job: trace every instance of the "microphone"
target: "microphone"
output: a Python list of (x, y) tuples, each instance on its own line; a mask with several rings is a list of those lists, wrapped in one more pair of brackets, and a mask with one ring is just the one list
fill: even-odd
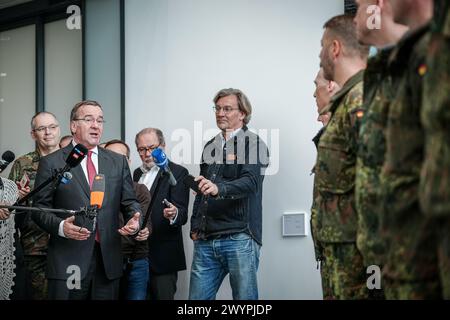
[(2, 172), (10, 163), (14, 161), (15, 157), (15, 154), (11, 151), (8, 150), (3, 153), (2, 158), (0, 161), (0, 172)]
[(77, 144), (71, 151), (68, 156), (66, 160), (66, 164), (63, 169), (57, 171), (56, 176), (57, 177), (53, 184), (55, 190), (58, 187), (60, 183), (67, 184), (72, 177), (72, 174), (67, 175), (68, 171), (73, 168), (79, 165), (86, 156), (88, 151), (88, 150), (85, 146), (81, 144)]
[(81, 144), (77, 144), (71, 151), (66, 160), (66, 169), (73, 168), (79, 165), (83, 159), (84, 159), (87, 154), (88, 150), (85, 146)]
[(169, 184), (172, 186), (176, 186), (177, 182), (170, 169), (168, 165), (168, 159), (166, 155), (162, 149), (158, 148), (154, 150), (153, 150), (152, 154), (151, 154), (154, 160), (156, 165), (166, 173), (169, 177)]
[(92, 219), (92, 232), (94, 232), (96, 227), (96, 223), (98, 211), (102, 206), (104, 197), (105, 189), (105, 180), (103, 174), (97, 174), (94, 178), (91, 190), (90, 199), (90, 205), (87, 211), (87, 217)]
[(69, 184), (71, 180), (73, 177), (73, 175), (69, 172), (65, 172), (62, 177), (61, 179), (61, 183), (64, 184)]
[(105, 178), (103, 174), (97, 174), (94, 178), (91, 191), (90, 198), (90, 205), (98, 210), (99, 209), (101, 208), (103, 203), (105, 191)]

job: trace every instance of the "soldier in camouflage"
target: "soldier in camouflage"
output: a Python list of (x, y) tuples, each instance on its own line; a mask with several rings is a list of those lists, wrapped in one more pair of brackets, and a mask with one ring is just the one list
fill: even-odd
[[(39, 162), (41, 158), (59, 149), (60, 128), (57, 120), (55, 116), (48, 112), (40, 112), (33, 117), (31, 121), (31, 137), (36, 143), (36, 150), (25, 155), (17, 159), (14, 163), (10, 172), (9, 179), (15, 181), (19, 184), (25, 174), (30, 180), (29, 186), (19, 191), (21, 199), (33, 189)], [(20, 239), (24, 254), (25, 266), (30, 278), (31, 298), (34, 300), (42, 300), (47, 298), (47, 283), (45, 275), (47, 250), (48, 245), (49, 235), (40, 228), (32, 221), (29, 213), (18, 212), (15, 217), (20, 233)], [(30, 200), (28, 205), (32, 204)]]
[(410, 30), (398, 43), (389, 60), (389, 67), (394, 95), (388, 111), (386, 134), (386, 152), (380, 178), (381, 184), (380, 232), (388, 244), (383, 270), (384, 290), (387, 299), (435, 299), (441, 296), (438, 274), (435, 235), (436, 225), (424, 215), (419, 205), (419, 184), (420, 172), (424, 157), (424, 133), (420, 120), (420, 116), (422, 105), (423, 77), (426, 73), (425, 57), (429, 39), (429, 22), (432, 16), (433, 0), (391, 0), (394, 21), (409, 26)]
[[(385, 149), (385, 131), (388, 112), (393, 93), (390, 86), (388, 64), (388, 59), (395, 45), (408, 30), (406, 26), (395, 23), (393, 19), (391, 6), (389, 1), (370, 0), (355, 0), (358, 8), (354, 21), (356, 25), (358, 40), (361, 44), (375, 46), (377, 50), (377, 54), (369, 59), (364, 76), (364, 90), (363, 103), (365, 112), (360, 122), (356, 171), (355, 192), (356, 210), (358, 214), (357, 247), (363, 256), (365, 268), (374, 265), (382, 268), (385, 246), (379, 233), (380, 174), (384, 159)], [(379, 28), (371, 28), (367, 23), (371, 17), (367, 12), (370, 5), (379, 5), (380, 23)], [(374, 290), (374, 297), (380, 298), (384, 296), (382, 291)]]
[(430, 27), (431, 39), (428, 47), (426, 64), (428, 69), (423, 81), (424, 85), (423, 100), (421, 115), (421, 122), (425, 132), (425, 159), (422, 167), (419, 196), (422, 209), (425, 215), (435, 220), (438, 227), (436, 232), (440, 279), (444, 299), (450, 299), (450, 139), (449, 123), (450, 119), (450, 5), (448, 0), (434, 0), (435, 14)]
[[(332, 96), (339, 90), (339, 86), (334, 81), (326, 80), (324, 77), (323, 70), (321, 67), (314, 81), (315, 87), (314, 97), (316, 101), (318, 116), (317, 121), (322, 122), (323, 126), (312, 140), (314, 143), (317, 149), (320, 138), (324, 131), (325, 127), (328, 123), (330, 116), (328, 109), (328, 105)], [(317, 267), (318, 269), (321, 261), (322, 261), (323, 251), (322, 246), (315, 236), (317, 232), (317, 207), (316, 200), (318, 193), (315, 182), (314, 181), (313, 192), (313, 201), (311, 209), (311, 214), (310, 225), (315, 252), (315, 256), (317, 263)], [(331, 288), (328, 287), (329, 281), (327, 277), (327, 274), (323, 273), (321, 268), (322, 286), (324, 296), (330, 296)], [(315, 166), (312, 170), (311, 174), (315, 174)]]
[(324, 26), (325, 30), (322, 40), (322, 50), (320, 54), (321, 66), (324, 70), (325, 78), (337, 82), (342, 89), (332, 97), (330, 104), (331, 117), (319, 142), (316, 169), (315, 181), (318, 194), (316, 199), (317, 207), (317, 231), (316, 238), (322, 244), (323, 252), (322, 273), (327, 274), (329, 292), (324, 292), (324, 299), (364, 299), (368, 297), (368, 290), (366, 286), (366, 275), (361, 255), (356, 247), (357, 216), (354, 207), (355, 168), (356, 164), (357, 120), (356, 113), (362, 106), (363, 75), (369, 48), (358, 43), (352, 16), (342, 15), (330, 19)]

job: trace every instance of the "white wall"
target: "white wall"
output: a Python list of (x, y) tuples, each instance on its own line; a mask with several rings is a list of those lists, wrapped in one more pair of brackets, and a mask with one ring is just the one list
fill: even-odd
[[(311, 140), (319, 128), (316, 118), (313, 80), (320, 64), (318, 58), (323, 23), (333, 15), (343, 12), (343, 1), (255, 0), (128, 0), (126, 4), (126, 141), (133, 144), (135, 134), (144, 127), (153, 126), (162, 128), (168, 140), (169, 153), (175, 161), (184, 163), (191, 172), (197, 174), (202, 145), (212, 136), (215, 128), (212, 98), (218, 90), (227, 87), (240, 88), (247, 94), (254, 108), (254, 114), (249, 127), (256, 129), (266, 129), (269, 133), (267, 141), (279, 169), (277, 174), (266, 177), (264, 186), (263, 215), (263, 244), (259, 274), (260, 299), (321, 299), (320, 277), (316, 268), (311, 237), (282, 238), (281, 233), (281, 214), (288, 211), (309, 211), (312, 194), (312, 178), (310, 174), (315, 158), (315, 149)], [(187, 299), (190, 266), (192, 255), (192, 244), (188, 237), (188, 225), (185, 229), (185, 245), (189, 271), (180, 273), (177, 298)], [(218, 299), (230, 299), (231, 295), (228, 283), (224, 283), (218, 295)], [(189, 147), (183, 159), (178, 152), (183, 142)], [(139, 165), (139, 158), (135, 150), (132, 155), (134, 168)], [(178, 135), (184, 132), (180, 141)]]
[(61, 132), (61, 136), (70, 135), (69, 121), (71, 109), (77, 102), (82, 100), (82, 37), (81, 30), (75, 29), (69, 30), (66, 25), (66, 19), (60, 20), (45, 24), (45, 110), (54, 113), (59, 121)]
[[(31, 25), (24, 27), (0, 32), (0, 157), (7, 150), (13, 151), (17, 157), (29, 152), (34, 149), (34, 143), (30, 136), (30, 121), (32, 116), (35, 112), (35, 45), (35, 26)], [(11, 164), (1, 175), (7, 177), (11, 168)]]

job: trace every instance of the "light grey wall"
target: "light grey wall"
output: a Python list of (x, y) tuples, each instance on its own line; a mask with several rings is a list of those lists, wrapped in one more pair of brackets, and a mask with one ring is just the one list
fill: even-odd
[[(25, 27), (9, 30), (4, 32), (0, 32), (0, 158), (4, 151), (9, 150), (13, 151), (17, 157), (34, 150), (34, 143), (30, 136), (30, 121), (32, 116), (35, 112), (35, 26), (31, 25)], [(5, 178), (9, 174), (10, 166), (2, 174)]]
[(86, 1), (85, 18), (85, 44), (86, 48), (85, 61), (86, 83), (85, 81), (86, 93), (86, 98), (98, 101), (102, 105), (106, 122), (102, 139), (104, 141), (120, 138), (121, 131), (120, 130), (121, 116), (120, 112), (121, 104), (120, 81), (120, 4), (119, 0), (90, 0)]
[(70, 112), (73, 106), (82, 99), (82, 34), (80, 29), (69, 30), (66, 26), (66, 21), (65, 19), (45, 24), (45, 110), (54, 113), (59, 121), (62, 136), (70, 134), (69, 122), (70, 116)]
[[(203, 145), (217, 131), (212, 110), (212, 98), (219, 89), (226, 87), (238, 87), (247, 94), (254, 107), (254, 113), (250, 126), (256, 130), (265, 129), (268, 133), (266, 140), (271, 148), (274, 174), (266, 177), (264, 187), (263, 240), (259, 276), (260, 299), (321, 299), (320, 277), (314, 259), (311, 236), (287, 238), (281, 237), (281, 217), (284, 212), (301, 211), (309, 213), (312, 194), (312, 179), (310, 172), (315, 160), (315, 149), (311, 140), (319, 128), (313, 96), (313, 81), (319, 66), (318, 57), (323, 23), (332, 16), (343, 12), (343, 5), (340, 1), (256, 0), (163, 0), (126, 0), (126, 134), (127, 142), (133, 145), (134, 136), (142, 127), (153, 126), (163, 129), (168, 141), (168, 154), (176, 161), (183, 164), (194, 174), (198, 174), (198, 163)], [(189, 280), (189, 270), (179, 275), (177, 299), (187, 299)], [(189, 269), (192, 257), (192, 242), (188, 239), (188, 225), (185, 229), (185, 246)], [(229, 284), (224, 283), (218, 296), (221, 299), (231, 299)], [(139, 158), (135, 150), (132, 154), (134, 167), (139, 166)]]

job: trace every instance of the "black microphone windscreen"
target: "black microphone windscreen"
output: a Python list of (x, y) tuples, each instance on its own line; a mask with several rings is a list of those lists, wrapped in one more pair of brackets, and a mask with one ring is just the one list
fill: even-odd
[(5, 162), (11, 163), (15, 158), (15, 154), (11, 151), (7, 150), (9, 151), (5, 151), (2, 156), (2, 160), (7, 161)]
[(81, 144), (77, 144), (72, 150), (68, 156), (66, 160), (66, 164), (71, 168), (73, 168), (80, 164), (87, 154), (88, 150), (85, 146)]

